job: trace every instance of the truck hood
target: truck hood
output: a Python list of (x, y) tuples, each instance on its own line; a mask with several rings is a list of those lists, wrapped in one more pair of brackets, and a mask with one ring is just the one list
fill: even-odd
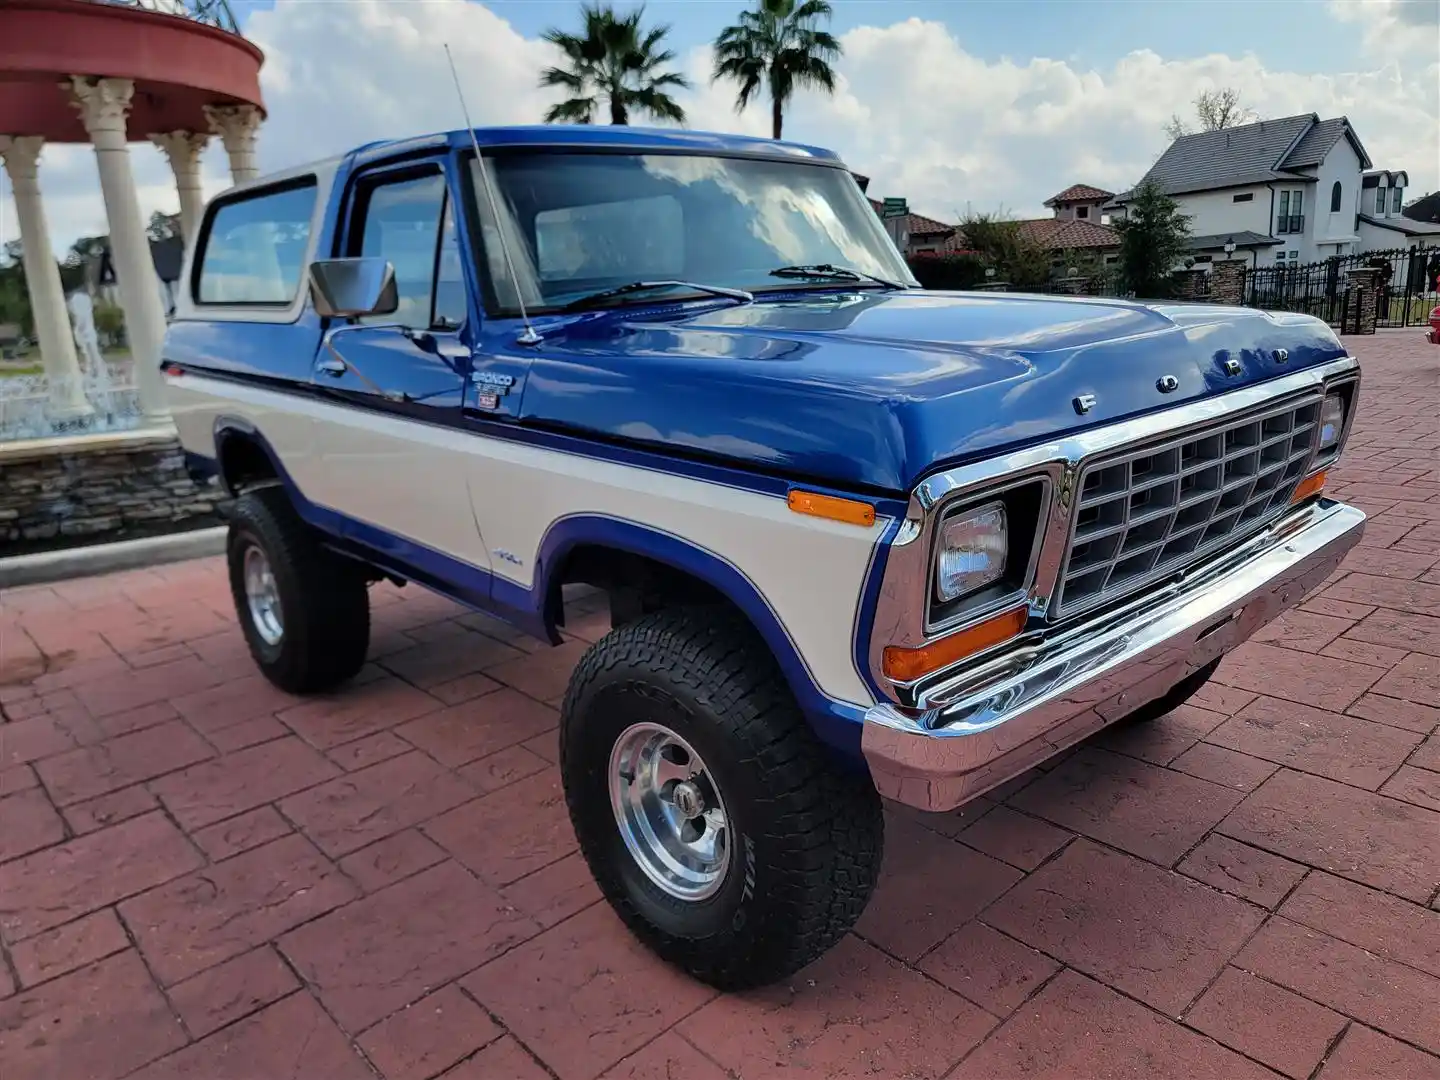
[[(689, 305), (593, 313), (544, 326), (545, 342), (535, 350), (519, 409), (522, 422), (634, 443), (846, 488), (902, 495), (937, 468), (1233, 390), (1344, 356), (1345, 350), (1325, 323), (1308, 316), (1199, 304), (1170, 304), (987, 293), (914, 292), (821, 293), (726, 307)], [(1095, 406), (1082, 416), (1073, 403), (1080, 395), (1094, 395)], [(1173, 376), (1179, 386), (1165, 394), (1156, 387), (1163, 376)], [(1230, 358), (1242, 365), (1236, 376), (1224, 370)]]

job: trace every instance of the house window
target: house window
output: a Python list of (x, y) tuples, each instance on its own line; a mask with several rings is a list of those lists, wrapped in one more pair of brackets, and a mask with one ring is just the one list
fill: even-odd
[(1384, 187), (1377, 187), (1375, 207), (1375, 213), (1378, 215), (1383, 215), (1385, 211), (1386, 201), (1386, 193), (1387, 189)]
[(1235, 203), (1243, 203), (1253, 201), (1254, 195), (1253, 191), (1240, 194), (1233, 195), (1232, 201)]
[(1330, 204), (1330, 212), (1335, 213), (1341, 211), (1342, 197), (1342, 186), (1339, 181), (1335, 181), (1332, 186)]
[(1288, 232), (1295, 234), (1302, 233), (1304, 229), (1303, 204), (1303, 191), (1292, 191), (1288, 228)]
[(1401, 209), (1403, 194), (1403, 188), (1399, 187), (1391, 187), (1391, 204), (1390, 209), (1392, 213), (1399, 213)]
[(1276, 224), (1276, 234), (1284, 234), (1289, 231), (1288, 227), (1290, 196), (1290, 191), (1281, 191), (1279, 195), (1279, 211)]
[(1084, 206), (1076, 208), (1076, 217), (1082, 219), (1088, 218), (1089, 208)]

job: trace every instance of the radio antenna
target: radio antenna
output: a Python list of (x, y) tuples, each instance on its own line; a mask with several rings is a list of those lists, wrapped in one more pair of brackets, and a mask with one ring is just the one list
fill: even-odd
[(521, 345), (532, 346), (540, 344), (543, 339), (530, 322), (523, 298), (520, 282), (511, 253), (499, 212), (498, 202), (475, 132), (467, 107), (454, 61), (447, 42), (442, 45), (446, 54), (468, 134), (474, 151), (476, 169), (480, 172), (481, 183), (484, 188), (502, 255), (515, 292), (517, 305), (524, 329), (516, 341)]

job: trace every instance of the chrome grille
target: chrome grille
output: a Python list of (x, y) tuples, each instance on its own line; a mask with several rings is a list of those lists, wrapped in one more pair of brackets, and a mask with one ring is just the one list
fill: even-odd
[(1319, 397), (1311, 397), (1211, 425), (1176, 438), (1103, 456), (1082, 464), (1070, 540), (1051, 606), (1052, 617), (1058, 618), (1123, 595), (1259, 530), (1284, 509), (1310, 464), (1318, 437)]

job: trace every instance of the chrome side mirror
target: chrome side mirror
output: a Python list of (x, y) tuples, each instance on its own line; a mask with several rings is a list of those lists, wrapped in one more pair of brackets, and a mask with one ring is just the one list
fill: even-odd
[(388, 260), (372, 257), (354, 257), (313, 261), (309, 268), (309, 283), (312, 300), (317, 313), (323, 317), (355, 318), (394, 313), (398, 308), (399, 300), (393, 265)]

